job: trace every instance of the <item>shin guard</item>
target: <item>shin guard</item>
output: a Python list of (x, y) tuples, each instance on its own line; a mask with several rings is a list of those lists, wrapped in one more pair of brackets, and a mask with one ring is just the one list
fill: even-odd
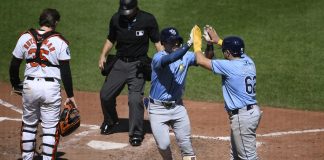
[(36, 143), (37, 125), (29, 125), (22, 123), (21, 132), (21, 136), (20, 147), (22, 155), (22, 158), (23, 160), (28, 159), (33, 159), (35, 153)]
[(50, 128), (44, 128), (43, 126), (43, 133), (42, 138), (43, 136), (42, 150), (43, 160), (55, 160), (60, 137), (58, 125), (56, 127)]

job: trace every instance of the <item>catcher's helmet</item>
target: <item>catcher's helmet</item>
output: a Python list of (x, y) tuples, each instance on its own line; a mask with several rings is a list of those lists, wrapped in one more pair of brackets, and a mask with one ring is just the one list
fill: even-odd
[(119, 13), (122, 15), (127, 16), (133, 14), (137, 9), (137, 0), (120, 0)]
[(240, 37), (233, 36), (229, 36), (231, 37), (226, 37), (223, 41), (222, 47), (222, 51), (225, 52), (227, 50), (229, 50), (231, 54), (235, 57), (237, 57), (241, 56), (244, 52), (244, 47), (245, 49), (244, 42)]
[(177, 41), (181, 44), (183, 43), (183, 39), (179, 34), (179, 33), (176, 28), (172, 27), (167, 27), (169, 28), (166, 28), (161, 31), (160, 38), (162, 45), (167, 43), (170, 44), (176, 43)]

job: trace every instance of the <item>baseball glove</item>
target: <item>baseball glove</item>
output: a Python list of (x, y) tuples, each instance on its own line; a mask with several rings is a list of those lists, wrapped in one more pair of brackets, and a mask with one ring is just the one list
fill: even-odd
[(77, 129), (80, 125), (80, 115), (79, 110), (72, 104), (74, 103), (69, 103), (65, 105), (63, 110), (60, 116), (59, 124), (60, 132), (61, 135), (64, 136), (68, 135)]

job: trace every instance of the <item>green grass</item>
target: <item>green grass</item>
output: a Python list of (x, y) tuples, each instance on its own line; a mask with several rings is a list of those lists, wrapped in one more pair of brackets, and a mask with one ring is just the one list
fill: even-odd
[[(232, 35), (240, 35), (245, 41), (247, 53), (254, 59), (257, 67), (257, 84), (258, 100), (261, 105), (269, 105), (277, 107), (294, 108), (306, 110), (319, 110), (324, 111), (324, 59), (321, 48), (324, 43), (323, 16), (324, 1), (311, 0), (307, 1), (297, 0), (274, 1), (262, 0), (246, 0), (208, 1), (180, 0), (176, 1), (168, 0), (139, 0), (140, 8), (154, 14), (158, 21), (160, 29), (169, 26), (177, 27), (186, 41), (190, 30), (195, 23), (201, 26), (209, 24), (215, 27), (221, 37)], [(0, 7), (0, 34), (0, 51), (1, 56), (0, 63), (0, 80), (9, 82), (8, 69), (12, 51), (21, 32), (31, 27), (37, 27), (38, 16), (42, 9), (48, 7), (57, 8), (61, 14), (61, 21), (57, 29), (69, 40), (72, 53), (72, 70), (75, 89), (99, 92), (104, 79), (98, 69), (98, 58), (107, 33), (110, 16), (118, 9), (118, 1), (109, 1), (99, 0), (95, 1), (85, 0), (65, 1), (61, 0), (41, 1), (19, 1), (3, 0)], [(223, 102), (220, 77), (215, 75), (210, 72), (199, 67), (192, 67), (188, 74), (185, 99)], [(149, 55), (154, 55), (154, 50), (151, 44)], [(217, 57), (222, 57), (219, 49), (216, 50)], [(146, 85), (146, 96), (150, 86)], [(21, 66), (21, 76), (24, 70)]]

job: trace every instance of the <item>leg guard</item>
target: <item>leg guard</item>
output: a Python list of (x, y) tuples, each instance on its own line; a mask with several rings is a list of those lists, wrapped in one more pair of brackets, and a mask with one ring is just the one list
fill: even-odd
[(57, 151), (57, 145), (58, 147), (60, 137), (58, 125), (56, 127), (50, 128), (44, 128), (43, 126), (43, 136), (42, 134), (43, 139), (43, 143), (41, 144), (42, 148), (42, 150), (43, 160), (55, 160)]
[(197, 160), (196, 157), (197, 156), (185, 156), (184, 155), (183, 160)]
[(25, 160), (32, 160), (34, 157), (36, 145), (36, 140), (37, 128), (37, 124), (35, 125), (29, 125), (22, 123), (21, 132), (21, 137), (20, 146), (22, 155), (22, 159)]

